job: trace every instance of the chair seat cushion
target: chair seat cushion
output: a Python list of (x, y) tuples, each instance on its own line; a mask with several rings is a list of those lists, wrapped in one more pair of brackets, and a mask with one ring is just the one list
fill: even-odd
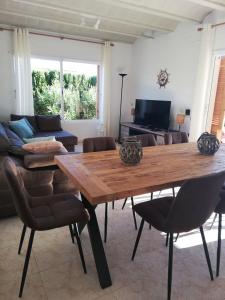
[(225, 214), (225, 193), (224, 186), (223, 184), (223, 189), (220, 193), (220, 199), (221, 199), (215, 210), (215, 213), (218, 213)]
[(173, 197), (163, 197), (161, 198), (160, 198), (144, 202), (137, 204), (134, 207), (135, 212), (146, 221), (152, 225), (154, 227), (160, 231), (164, 231), (167, 232), (166, 228), (164, 226), (172, 204), (174, 199)]
[(38, 137), (55, 136), (55, 137), (56, 140), (62, 142), (64, 146), (65, 145), (76, 145), (77, 143), (77, 137), (71, 134), (71, 133), (64, 130), (60, 131), (56, 131), (44, 132), (37, 132), (34, 136), (34, 137)]
[(45, 197), (31, 197), (30, 202), (32, 212), (35, 222), (35, 230), (47, 230), (55, 228), (61, 227), (78, 222), (83, 221), (87, 222), (89, 217), (88, 213), (85, 209), (81, 201), (76, 197), (72, 194), (61, 194), (57, 195), (53, 195)]

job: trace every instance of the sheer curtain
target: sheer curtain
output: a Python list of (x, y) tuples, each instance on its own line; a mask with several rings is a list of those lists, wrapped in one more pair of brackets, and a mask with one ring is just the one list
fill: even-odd
[(194, 91), (192, 111), (192, 116), (190, 130), (190, 141), (196, 141), (200, 134), (206, 130), (206, 119), (208, 107), (208, 100), (209, 100), (207, 96), (209, 84), (209, 80), (210, 70), (212, 58), (213, 46), (215, 34), (215, 29), (211, 25), (207, 25), (203, 27), (200, 48), (200, 52), (197, 72), (196, 77), (196, 82)]
[(14, 64), (16, 84), (16, 99), (15, 112), (18, 114), (26, 114), (30, 115), (34, 114), (32, 84), (31, 67), (30, 56), (29, 33), (28, 29), (22, 28), (16, 28), (14, 31)]
[(110, 111), (111, 91), (111, 43), (108, 41), (106, 41), (104, 47), (103, 51), (102, 68), (102, 92), (101, 103), (100, 116), (99, 135), (106, 135), (104, 136), (110, 135)]

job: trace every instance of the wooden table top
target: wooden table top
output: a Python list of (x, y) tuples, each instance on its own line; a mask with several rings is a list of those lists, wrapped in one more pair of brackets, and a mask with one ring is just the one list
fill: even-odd
[(195, 143), (185, 143), (187, 144), (165, 145), (143, 148), (143, 157), (139, 165), (132, 166), (124, 165), (120, 159), (118, 150), (56, 156), (55, 161), (62, 171), (66, 174), (85, 196), (89, 202), (93, 205), (123, 198), (129, 196), (133, 196), (160, 190), (167, 187), (181, 184), (184, 180), (219, 172), (225, 170), (225, 145), (222, 145), (216, 154), (212, 156), (205, 156), (200, 154)]

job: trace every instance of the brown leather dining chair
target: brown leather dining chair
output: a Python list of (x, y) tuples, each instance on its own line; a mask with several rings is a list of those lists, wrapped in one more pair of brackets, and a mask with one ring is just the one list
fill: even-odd
[[(83, 140), (83, 152), (85, 153), (92, 152), (107, 151), (112, 150), (116, 150), (116, 145), (114, 139), (111, 137), (96, 137), (92, 138), (87, 138)], [(108, 202), (106, 202), (105, 205), (105, 213), (104, 232), (104, 241), (106, 244), (107, 239), (107, 235), (108, 217)], [(112, 202), (112, 206), (114, 209), (114, 202)]]
[(189, 142), (188, 137), (186, 132), (167, 132), (169, 133), (165, 133), (164, 137), (164, 141), (165, 145), (174, 144), (184, 143), (188, 143)]
[[(157, 145), (156, 139), (155, 139), (154, 135), (150, 134), (141, 134), (136, 136), (138, 142), (139, 141), (140, 141), (142, 145), (142, 147), (146, 147), (155, 146)], [(135, 197), (131, 196), (131, 203), (133, 215), (135, 228), (137, 231), (137, 223), (136, 219), (135, 212), (133, 209), (134, 205), (134, 198)], [(125, 198), (122, 208), (123, 210), (127, 202), (128, 198)], [(153, 199), (153, 193), (151, 193), (151, 199)]]
[(19, 293), (19, 297), (22, 297), (25, 282), (31, 253), (34, 236), (36, 231), (45, 231), (70, 225), (70, 226), (74, 225), (74, 233), (76, 238), (84, 273), (86, 273), (86, 267), (81, 244), (76, 224), (79, 222), (88, 222), (89, 216), (82, 203), (79, 199), (72, 194), (65, 194), (51, 195), (40, 197), (36, 197), (30, 196), (25, 187), (23, 179), (14, 162), (10, 158), (6, 158), (3, 162), (3, 171), (12, 193), (14, 203), (17, 213), (24, 225), (19, 248), (19, 254), (21, 249), (25, 233), (27, 227), (31, 229), (30, 235), (23, 271)]
[(132, 255), (132, 260), (134, 259), (144, 224), (145, 221), (150, 224), (158, 230), (169, 234), (169, 250), (168, 273), (168, 281), (167, 300), (171, 299), (172, 276), (173, 256), (173, 237), (174, 233), (179, 234), (177, 233), (187, 232), (200, 227), (200, 231), (211, 280), (213, 280), (213, 276), (210, 259), (206, 242), (203, 229), (203, 225), (215, 209), (220, 200), (219, 192), (225, 180), (225, 171), (220, 173), (189, 180), (182, 185), (176, 197), (164, 197), (138, 204), (134, 206), (134, 210), (142, 219)]
[(223, 189), (220, 193), (220, 195), (221, 199), (219, 203), (215, 209), (215, 214), (219, 216), (218, 225), (218, 233), (217, 250), (217, 257), (216, 270), (216, 274), (217, 278), (219, 276), (220, 268), (221, 249), (221, 241), (222, 223), (222, 215), (225, 214), (225, 192), (224, 187), (223, 185)]
[[(164, 138), (164, 143), (165, 145), (178, 144), (183, 143), (187, 143), (189, 142), (187, 133), (186, 132), (182, 132), (178, 131), (180, 132), (171, 132), (165, 133)], [(173, 186), (172, 189), (173, 197), (175, 197), (175, 186)], [(177, 236), (176, 241), (178, 237), (179, 236)]]

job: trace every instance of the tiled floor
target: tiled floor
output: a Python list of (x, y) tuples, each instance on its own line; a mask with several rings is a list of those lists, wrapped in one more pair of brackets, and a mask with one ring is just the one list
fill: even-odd
[[(23, 299), (36, 300), (42, 299), (67, 300), (71, 299), (88, 300), (100, 299), (115, 300), (133, 300), (166, 299), (167, 273), (167, 262), (168, 250), (165, 246), (165, 236), (154, 229), (150, 230), (146, 224), (135, 259), (132, 263), (130, 259), (137, 232), (134, 228), (130, 203), (121, 211), (122, 201), (116, 201), (114, 210), (109, 210), (108, 242), (105, 247), (113, 283), (112, 287), (102, 290), (99, 285), (91, 250), (87, 230), (83, 231), (82, 238), (88, 273), (83, 273), (76, 246), (71, 243), (69, 232), (67, 228), (59, 229), (46, 232), (38, 232), (35, 237), (31, 262), (24, 291)], [(225, 299), (225, 250), (222, 246), (221, 276), (213, 282), (210, 281), (199, 232), (196, 231), (181, 235), (175, 246), (174, 257), (174, 272), (172, 294), (172, 299), (215, 299), (220, 300)], [(15, 217), (0, 221), (0, 300), (17, 299), (18, 291), (27, 243), (26, 239), (21, 256), (17, 256), (17, 248), (22, 226), (19, 218)], [(213, 267), (215, 271), (217, 228), (217, 221), (210, 231), (211, 220), (205, 225), (205, 231)], [(104, 204), (97, 207), (97, 213), (101, 230), (103, 229)], [(135, 202), (144, 200), (144, 197), (135, 197)]]

